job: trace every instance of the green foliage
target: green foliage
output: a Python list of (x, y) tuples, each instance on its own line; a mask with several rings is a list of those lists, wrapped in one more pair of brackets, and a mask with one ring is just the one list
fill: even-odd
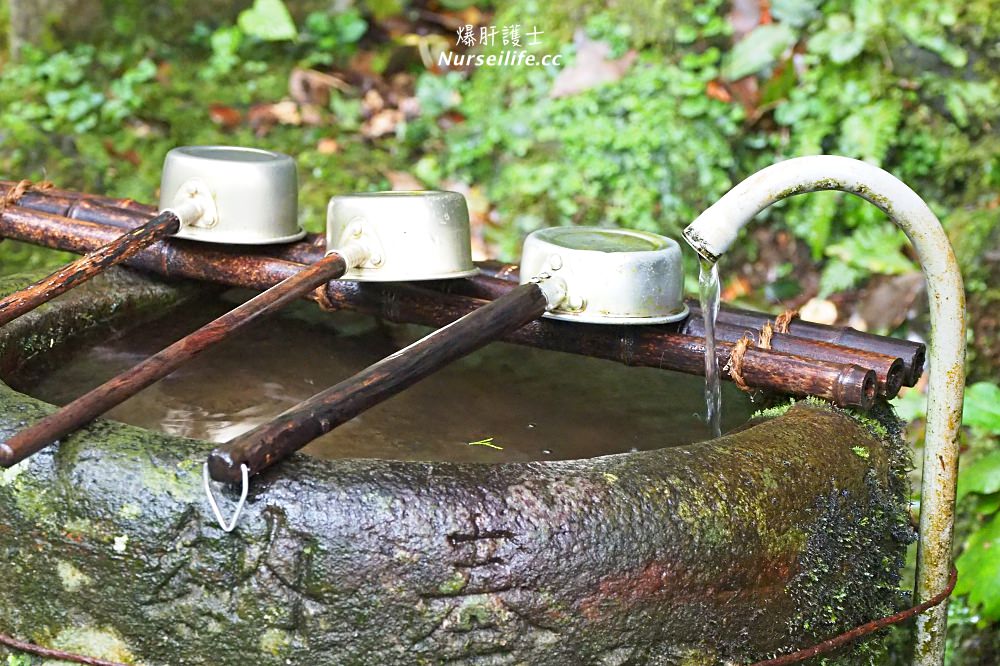
[[(1000, 620), (1000, 532), (1000, 439), (1000, 387), (991, 382), (979, 382), (966, 388), (962, 422), (968, 430), (959, 471), (957, 495), (959, 500), (957, 525), (958, 539), (964, 545), (956, 563), (959, 573), (958, 583), (949, 608), (949, 639), (951, 656), (950, 664), (995, 663), (995, 655), (978, 660), (974, 655), (981, 650), (990, 655), (994, 654), (988, 644), (996, 642), (991, 633), (979, 634), (992, 623)], [(926, 396), (911, 389), (893, 402), (896, 412), (903, 419), (911, 421), (926, 418)], [(970, 654), (967, 659), (962, 653), (967, 649)]]
[(796, 43), (797, 35), (789, 25), (777, 23), (758, 26), (742, 40), (736, 44), (727, 57), (722, 71), (725, 78), (729, 80), (736, 80), (769, 69), (778, 63), (782, 54)]
[(304, 57), (305, 63), (310, 66), (321, 64), (332, 64), (336, 58), (350, 55), (358, 41), (364, 36), (368, 29), (368, 24), (357, 9), (353, 8), (339, 13), (313, 12), (305, 18), (305, 30), (301, 37), (302, 44), (307, 53)]
[(974, 527), (957, 562), (960, 577), (955, 594), (966, 595), (969, 606), (978, 611), (983, 621), (1000, 621), (1000, 543), (1000, 449), (995, 448), (1000, 436), (1000, 387), (993, 383), (981, 382), (967, 387), (963, 412), (963, 423), (971, 429), (971, 450), (980, 454), (969, 464), (963, 464), (959, 473), (958, 495), (964, 509), (973, 515)]
[(966, 397), (963, 410), (963, 423), (973, 428), (989, 433), (1000, 434), (1000, 388), (996, 384), (981, 382), (969, 386), (966, 392)]
[(967, 595), (970, 606), (979, 609), (985, 619), (992, 621), (1000, 619), (1000, 594), (997, 594), (997, 587), (1000, 583), (1000, 556), (996, 555), (1000, 547), (1000, 518), (994, 515), (979, 529), (975, 531), (967, 542), (965, 550), (956, 563), (959, 569), (959, 580), (954, 593)]
[(903, 233), (892, 224), (883, 224), (860, 227), (836, 243), (825, 246), (825, 254), (832, 259), (825, 267), (821, 280), (820, 296), (825, 296), (833, 292), (844, 290), (854, 286), (860, 279), (869, 274), (883, 274), (896, 275), (917, 271), (916, 266), (901, 252), (908, 243)]
[[(498, 209), (498, 224), (492, 235), (508, 258), (515, 258), (520, 238), (531, 229), (550, 224), (617, 224), (674, 233), (731, 184), (774, 160), (800, 155), (837, 152), (886, 167), (927, 196), (944, 219), (988, 215), (987, 199), (1000, 183), (1000, 140), (991, 129), (1000, 100), (1000, 81), (988, 63), (1000, 56), (987, 48), (978, 59), (962, 65), (953, 53), (981, 47), (1000, 35), (994, 9), (984, 2), (946, 8), (927, 0), (784, 0), (771, 4), (775, 23), (759, 26), (733, 47), (726, 46), (727, 26), (714, 20), (723, 11), (718, 2), (676, 3), (660, 12), (659, 22), (682, 48), (644, 48), (636, 65), (620, 80), (567, 98), (552, 100), (548, 95), (557, 72), (523, 68), (481, 69), (460, 90), (466, 124), (444, 136), (443, 156), (434, 144), (419, 167), (422, 177), (456, 176), (483, 186)], [(774, 223), (786, 225), (823, 265), (821, 295), (855, 286), (874, 273), (896, 274), (917, 269), (906, 253), (907, 244), (878, 209), (855, 197), (829, 194), (795, 198), (768, 212)], [(596, 11), (594, 5), (575, 3), (543, 8), (530, 0), (521, 0), (496, 18), (563, 28), (565, 17), (584, 22), (589, 36), (610, 44), (612, 58), (649, 43), (638, 17), (647, 15), (629, 3), (613, 11)], [(747, 118), (738, 104), (720, 102), (705, 93), (714, 78), (735, 79), (751, 73), (760, 76), (760, 103), (773, 114), (774, 130)], [(980, 221), (969, 261), (977, 261), (985, 238)], [(563, 45), (560, 49), (571, 63), (577, 47)]]
[[(492, 236), (507, 257), (516, 257), (523, 234), (551, 224), (597, 224), (678, 233), (684, 223), (694, 217), (706, 201), (719, 197), (732, 183), (729, 175), (734, 163), (728, 139), (739, 132), (743, 109), (704, 96), (705, 85), (719, 75), (721, 52), (713, 47), (703, 52), (679, 54), (673, 63), (654, 56), (641, 58), (623, 78), (569, 97), (553, 99), (548, 95), (556, 71), (480, 71), (472, 81), (459, 108), (469, 121), (446, 134), (444, 156), (424, 163), (425, 171), (456, 175), (470, 182), (486, 184), (489, 198), (496, 205), (500, 223)], [(610, 22), (599, 14), (588, 23), (588, 33), (597, 40), (608, 33)], [(570, 63), (576, 57), (575, 45), (562, 50)]]
[[(22, 63), (5, 67), (0, 75), (0, 122), (11, 134), (44, 132), (49, 133), (67, 132), (82, 133), (92, 131), (112, 132), (122, 122), (134, 114), (144, 103), (150, 89), (146, 84), (153, 80), (156, 72), (155, 64), (146, 57), (123, 69), (120, 58), (99, 53), (93, 46), (83, 45), (71, 51), (58, 53), (50, 57), (36, 50), (26, 49)], [(96, 86), (92, 75), (95, 69), (118, 73), (103, 87)]]
[(293, 40), (299, 35), (294, 22), (287, 8), (282, 0), (255, 0), (252, 7), (240, 13), (237, 20), (237, 26), (246, 35), (264, 41), (286, 41)]
[[(309, 13), (304, 20), (304, 27), (300, 33), (283, 0), (255, 0), (253, 5), (239, 14), (235, 25), (223, 25), (211, 31), (202, 23), (195, 32), (203, 39), (207, 36), (212, 52), (211, 58), (200, 73), (201, 79), (212, 80), (224, 78), (241, 65), (251, 72), (266, 66), (261, 60), (262, 56), (290, 56), (301, 59), (303, 66), (329, 65), (353, 53), (358, 42), (368, 30), (368, 24), (358, 9), (353, 7), (338, 12), (320, 11)], [(281, 46), (287, 47), (287, 53), (274, 52)]]

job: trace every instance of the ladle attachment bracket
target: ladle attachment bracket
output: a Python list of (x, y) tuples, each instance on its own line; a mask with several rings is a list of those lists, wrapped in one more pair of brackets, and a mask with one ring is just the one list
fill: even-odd
[(181, 221), (182, 226), (192, 226), (207, 229), (214, 227), (218, 224), (219, 216), (215, 200), (208, 185), (201, 180), (192, 178), (182, 184), (167, 210), (175, 213)]
[(203, 467), (203, 479), (205, 491), (210, 505), (214, 515), (220, 527), (227, 533), (232, 532), (235, 528), (244, 506), (248, 495), (249, 477), (249, 467), (245, 464), (241, 464), (242, 486), (241, 491), (241, 495), (231, 519), (227, 524), (223, 516), (211, 487), (211, 480), (207, 461)]

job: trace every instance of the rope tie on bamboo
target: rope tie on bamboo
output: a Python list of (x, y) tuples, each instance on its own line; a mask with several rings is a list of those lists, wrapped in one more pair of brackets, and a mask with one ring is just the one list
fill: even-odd
[(750, 392), (751, 388), (746, 382), (742, 372), (743, 359), (748, 349), (754, 345), (753, 339), (750, 334), (745, 334), (742, 338), (735, 343), (733, 350), (728, 361), (723, 369), (727, 371), (734, 383), (742, 390), (746, 392)]
[(333, 311), (339, 309), (339, 306), (330, 299), (328, 288), (326, 284), (325, 284), (318, 287), (311, 292), (311, 299), (315, 301), (323, 311)]
[(789, 327), (792, 320), (799, 315), (799, 309), (788, 309), (776, 317), (774, 327), (777, 333), (788, 334), (789, 332)]
[[(751, 392), (751, 388), (746, 382), (742, 372), (742, 368), (744, 357), (748, 349), (755, 346), (753, 338), (750, 333), (746, 333), (735, 345), (733, 351), (724, 369), (728, 372), (734, 383), (745, 392)], [(769, 322), (765, 323), (758, 335), (756, 346), (763, 350), (770, 350), (772, 346), (772, 341), (774, 333), (787, 334), (792, 319), (799, 315), (798, 310), (790, 309), (777, 316), (773, 325)]]
[(758, 337), (758, 345), (761, 349), (770, 350), (773, 336), (775, 331), (774, 327), (770, 322), (766, 322), (762, 328)]
[(17, 204), (21, 197), (31, 191), (43, 191), (51, 189), (54, 187), (53, 183), (46, 181), (41, 181), (38, 183), (33, 183), (29, 180), (20, 180), (13, 188), (8, 191), (6, 195), (0, 196), (0, 212), (2, 212), (9, 206)]

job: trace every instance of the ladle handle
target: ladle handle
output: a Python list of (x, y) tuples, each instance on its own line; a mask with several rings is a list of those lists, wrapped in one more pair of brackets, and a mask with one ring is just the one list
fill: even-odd
[(131, 230), (109, 243), (66, 265), (55, 272), (31, 285), (0, 300), (0, 327), (95, 276), (104, 270), (128, 259), (141, 250), (164, 238), (176, 233), (180, 226), (180, 219), (171, 211), (165, 211), (142, 225)]
[(28, 457), (57, 439), (79, 428), (168, 374), (199, 353), (228, 337), (240, 328), (306, 294), (320, 285), (344, 275), (347, 267), (343, 257), (334, 253), (288, 278), (108, 381), (10, 438), (6, 443), (0, 444), (0, 465), (8, 467)]
[(547, 298), (537, 283), (528, 283), (515, 288), (500, 298), (485, 305), (347, 379), (290, 409), (271, 421), (217, 448), (210, 454), (208, 462), (211, 478), (221, 482), (235, 482), (241, 480), (241, 465), (247, 465), (251, 474), (255, 474), (283, 459), (315, 439), (462, 357), (541, 316), (546, 310)]

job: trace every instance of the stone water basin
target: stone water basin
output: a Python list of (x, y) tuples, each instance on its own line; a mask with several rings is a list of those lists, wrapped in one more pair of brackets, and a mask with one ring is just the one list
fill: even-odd
[[(910, 534), (906, 510), (906, 459), (893, 416), (883, 405), (872, 420), (806, 401), (750, 418), (756, 406), (727, 386), (723, 438), (706, 441), (700, 378), (500, 344), (492, 345), (350, 422), (254, 480), (239, 528), (227, 536), (212, 519), (201, 486), (201, 465), (214, 441), (225, 441), (424, 334), (416, 327), (388, 326), (352, 313), (325, 314), (306, 303), (257, 326), (128, 401), (103, 419), (0, 476), (0, 549), (8, 568), (0, 594), (0, 632), (130, 664), (742, 664), (811, 643), (891, 610), (898, 597), (898, 573)], [(117, 269), (0, 330), (0, 438), (223, 312), (241, 297)], [(37, 275), (0, 281), (0, 293), (8, 293)], [(852, 652), (841, 663), (859, 663)]]

